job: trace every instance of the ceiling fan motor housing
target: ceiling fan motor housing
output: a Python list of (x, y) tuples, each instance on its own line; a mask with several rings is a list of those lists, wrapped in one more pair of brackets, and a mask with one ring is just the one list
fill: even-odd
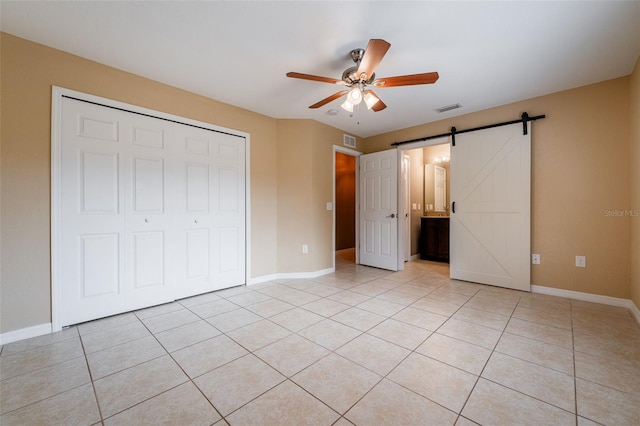
[(342, 75), (342, 80), (349, 86), (361, 82), (365, 84), (370, 84), (374, 81), (375, 77), (375, 73), (373, 73), (369, 79), (362, 81), (357, 74), (358, 69), (361, 61), (364, 55), (365, 50), (360, 48), (351, 50), (350, 55), (351, 59), (357, 64), (349, 68), (344, 71)]

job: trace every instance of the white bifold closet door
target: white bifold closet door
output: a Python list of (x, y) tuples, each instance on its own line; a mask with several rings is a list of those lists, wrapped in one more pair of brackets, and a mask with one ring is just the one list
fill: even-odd
[(59, 310), (60, 325), (64, 326), (162, 303), (189, 296), (245, 283), (245, 138), (63, 97), (61, 118), (60, 179), (60, 244), (61, 286)]

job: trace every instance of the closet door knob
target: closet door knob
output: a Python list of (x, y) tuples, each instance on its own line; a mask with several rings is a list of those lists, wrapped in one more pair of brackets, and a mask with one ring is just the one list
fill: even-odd
[(199, 222), (198, 218), (197, 220), (196, 218), (194, 221), (195, 224), (198, 224)]
[(149, 223), (150, 221), (150, 219), (148, 218), (146, 218), (144, 219), (145, 223)]

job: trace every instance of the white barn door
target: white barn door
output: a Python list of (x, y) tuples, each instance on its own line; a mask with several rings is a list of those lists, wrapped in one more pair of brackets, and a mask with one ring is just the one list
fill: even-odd
[(393, 149), (359, 156), (360, 171), (359, 178), (360, 191), (359, 210), (360, 231), (359, 236), (359, 259), (361, 264), (394, 271), (398, 270), (398, 150)]
[(451, 149), (451, 215), (450, 270), (451, 278), (526, 291), (530, 291), (530, 238), (531, 134), (529, 122), (527, 135), (523, 135), (523, 125), (521, 123), (457, 135)]
[(61, 102), (59, 188), (53, 195), (59, 194), (59, 229), (54, 233), (60, 237), (53, 244), (58, 272), (54, 274), (57, 299), (54, 325), (64, 326), (171, 301), (176, 299), (245, 283), (245, 138), (63, 97)]

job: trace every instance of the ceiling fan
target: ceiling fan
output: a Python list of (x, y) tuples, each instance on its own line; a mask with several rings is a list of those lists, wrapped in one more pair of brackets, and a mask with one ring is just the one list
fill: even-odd
[(344, 71), (340, 80), (332, 78), (294, 72), (287, 72), (287, 77), (328, 83), (345, 86), (349, 88), (338, 92), (310, 106), (311, 109), (316, 109), (347, 94), (347, 98), (341, 105), (343, 109), (353, 113), (353, 107), (364, 101), (368, 109), (375, 112), (383, 110), (387, 107), (384, 103), (368, 86), (379, 88), (427, 84), (432, 84), (438, 80), (439, 76), (437, 72), (414, 74), (376, 79), (375, 70), (385, 55), (391, 45), (383, 39), (370, 39), (366, 49), (354, 49), (349, 53), (356, 65), (349, 68)]

